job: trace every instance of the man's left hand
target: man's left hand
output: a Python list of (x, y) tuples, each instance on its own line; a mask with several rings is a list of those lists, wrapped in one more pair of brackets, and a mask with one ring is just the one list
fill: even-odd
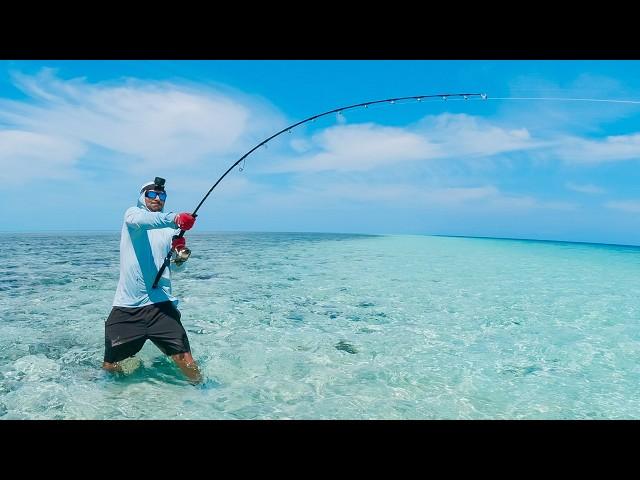
[(186, 240), (183, 236), (179, 238), (174, 238), (172, 241), (172, 249), (176, 251), (183, 250), (186, 246)]

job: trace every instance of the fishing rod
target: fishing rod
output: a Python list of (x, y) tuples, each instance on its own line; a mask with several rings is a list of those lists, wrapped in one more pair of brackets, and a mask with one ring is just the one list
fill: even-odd
[[(292, 129), (308, 122), (313, 121), (321, 117), (335, 113), (341, 114), (345, 111), (362, 107), (367, 108), (372, 105), (379, 104), (394, 104), (397, 102), (413, 100), (419, 102), (425, 99), (436, 98), (440, 98), (445, 101), (449, 99), (461, 99), (466, 100), (479, 98), (483, 100), (487, 100), (487, 94), (483, 93), (456, 93), (452, 94), (446, 94), (426, 95), (402, 97), (391, 98), (360, 103), (337, 108), (318, 114), (312, 116), (286, 127), (259, 143), (241, 157), (227, 169), (221, 177), (217, 180), (197, 206), (191, 215), (195, 218), (199, 209), (217, 186), (231, 171), (248, 157), (252, 153), (259, 148), (283, 133), (287, 132), (291, 133)], [(157, 288), (158, 283), (165, 269), (170, 263), (173, 251), (173, 247), (168, 253), (154, 280), (153, 288)], [(184, 237), (185, 230), (180, 230), (179, 235), (172, 237), (175, 239)], [(186, 256), (188, 259), (189, 252)]]

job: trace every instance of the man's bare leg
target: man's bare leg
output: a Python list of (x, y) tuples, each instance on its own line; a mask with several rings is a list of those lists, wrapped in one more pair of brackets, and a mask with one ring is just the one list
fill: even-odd
[(111, 363), (107, 362), (103, 362), (103, 369), (112, 372), (122, 373), (126, 375), (132, 374), (134, 372), (140, 367), (142, 363), (139, 358), (135, 356), (131, 356), (120, 361)]
[(198, 367), (190, 352), (186, 352), (170, 356), (173, 360), (179, 367), (182, 371), (189, 379), (192, 383), (200, 383), (203, 379)]
[(103, 362), (102, 368), (110, 372), (117, 372), (122, 373), (123, 371), (121, 367), (117, 362), (111, 363), (107, 362)]

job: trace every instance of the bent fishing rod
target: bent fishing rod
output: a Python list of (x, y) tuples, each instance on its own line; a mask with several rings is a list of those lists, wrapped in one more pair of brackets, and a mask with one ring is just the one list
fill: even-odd
[[(291, 133), (292, 129), (308, 122), (311, 122), (321, 117), (335, 113), (341, 115), (343, 111), (359, 108), (367, 108), (372, 105), (381, 104), (393, 104), (403, 101), (415, 101), (420, 102), (425, 99), (440, 98), (445, 101), (449, 99), (467, 100), (475, 98), (487, 99), (487, 94), (481, 93), (455, 93), (453, 94), (446, 94), (426, 95), (402, 97), (391, 98), (360, 103), (337, 108), (318, 114), (312, 116), (286, 127), (259, 143), (241, 157), (227, 169), (221, 177), (217, 180), (197, 206), (191, 215), (195, 218), (199, 209), (219, 183), (236, 167), (248, 157), (253, 152), (285, 132)], [(157, 288), (158, 283), (166, 267), (169, 266), (174, 249), (172, 248), (168, 253), (154, 280), (153, 288)], [(180, 233), (174, 239), (181, 238), (185, 235), (185, 230), (180, 230)]]

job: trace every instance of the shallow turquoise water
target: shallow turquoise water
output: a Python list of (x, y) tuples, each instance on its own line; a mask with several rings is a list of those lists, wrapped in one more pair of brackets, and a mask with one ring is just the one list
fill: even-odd
[(0, 234), (0, 419), (235, 419), (559, 419), (640, 418), (640, 248), (582, 244), (441, 237), (263, 233), (189, 234), (193, 254), (186, 272), (174, 278), (174, 286), (195, 356), (208, 380), (203, 386), (192, 387), (150, 341), (139, 354), (141, 366), (128, 376), (114, 377), (101, 371), (105, 319), (110, 310), (118, 275), (118, 234)]

